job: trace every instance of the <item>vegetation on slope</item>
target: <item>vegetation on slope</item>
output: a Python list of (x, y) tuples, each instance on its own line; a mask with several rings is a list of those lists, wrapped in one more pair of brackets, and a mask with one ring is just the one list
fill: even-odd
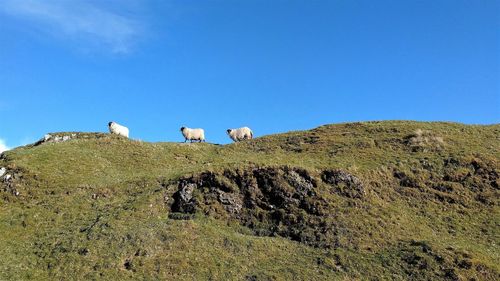
[(397, 280), (494, 280), (500, 278), (499, 255), (500, 214), (499, 210), (500, 126), (469, 126), (460, 124), (390, 121), (353, 123), (321, 126), (313, 130), (274, 135), (228, 145), (139, 142), (105, 134), (75, 133), (71, 140), (57, 143), (42, 143), (5, 152), (0, 159), (0, 167), (6, 167), (10, 179), (0, 178), (0, 279), (12, 280), (41, 279), (81, 279), (258, 280), (392, 279)]

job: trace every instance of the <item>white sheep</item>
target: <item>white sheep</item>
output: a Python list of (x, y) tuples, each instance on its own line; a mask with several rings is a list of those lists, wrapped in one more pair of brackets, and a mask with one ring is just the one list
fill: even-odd
[(247, 139), (252, 139), (253, 137), (253, 133), (251, 129), (247, 127), (243, 127), (241, 128), (233, 129), (229, 129), (228, 128), (227, 133), (231, 139), (235, 142), (238, 142)]
[(197, 140), (200, 142), (205, 142), (205, 139), (204, 130), (199, 128), (195, 129), (193, 129), (185, 127), (181, 127), (180, 130), (185, 139), (185, 142), (189, 140), (192, 142), (195, 140)]
[(109, 122), (108, 125), (109, 130), (111, 134), (115, 134), (123, 136), (128, 138), (129, 136), (129, 129), (126, 127), (114, 122)]

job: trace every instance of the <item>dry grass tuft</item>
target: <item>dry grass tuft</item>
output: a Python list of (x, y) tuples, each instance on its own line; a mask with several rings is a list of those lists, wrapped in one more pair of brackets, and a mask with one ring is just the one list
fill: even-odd
[(443, 149), (445, 142), (443, 137), (437, 135), (431, 131), (427, 130), (418, 129), (413, 133), (406, 137), (405, 142), (414, 152), (419, 151), (435, 151)]

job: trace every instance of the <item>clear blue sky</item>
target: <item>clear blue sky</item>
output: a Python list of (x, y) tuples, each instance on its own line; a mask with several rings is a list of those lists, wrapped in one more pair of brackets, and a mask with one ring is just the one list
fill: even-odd
[(12, 147), (36, 140), (49, 131), (107, 131), (107, 123), (112, 120), (130, 127), (132, 138), (150, 141), (181, 141), (180, 126), (205, 128), (208, 141), (227, 144), (226, 129), (243, 126), (253, 127), (256, 136), (315, 127), (322, 124), (352, 121), (397, 119), (436, 120), (486, 124), (500, 122), (500, 0), (403, 1), (343, 0), (316, 1), (246, 0), (153, 1), (139, 0), (1, 0), (0, 6), (0, 144)]

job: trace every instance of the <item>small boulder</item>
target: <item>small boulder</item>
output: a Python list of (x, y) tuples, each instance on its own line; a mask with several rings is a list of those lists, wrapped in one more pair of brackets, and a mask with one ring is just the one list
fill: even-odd
[(4, 177), (4, 182), (8, 182), (12, 179), (12, 175), (8, 174), (7, 173)]
[(194, 213), (196, 209), (196, 202), (193, 197), (193, 193), (197, 186), (196, 184), (192, 183), (187, 183), (183, 181), (179, 184), (180, 188), (173, 196), (175, 201), (174, 205), (172, 207), (173, 212)]

